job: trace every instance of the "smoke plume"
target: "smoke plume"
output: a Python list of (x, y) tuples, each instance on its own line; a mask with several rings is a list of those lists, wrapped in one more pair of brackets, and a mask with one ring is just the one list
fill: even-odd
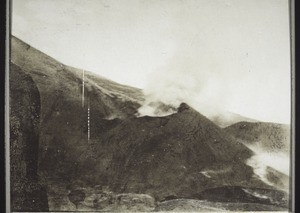
[(210, 115), (217, 114), (220, 109), (219, 106), (222, 101), (222, 92), (220, 89), (220, 76), (217, 77), (217, 72), (213, 66), (207, 67), (199, 65), (199, 61), (204, 60), (200, 56), (195, 54), (191, 56), (190, 52), (185, 51), (172, 57), (165, 65), (161, 67), (148, 77), (149, 81), (147, 86), (144, 90), (145, 100), (144, 104), (138, 110), (140, 116), (148, 115), (149, 116), (165, 116), (177, 112), (177, 109), (182, 102), (186, 103), (205, 115)]
[[(261, 180), (268, 184), (282, 189), (288, 191), (289, 181), (288, 179), (283, 179), (279, 180), (283, 183), (284, 186), (281, 186), (275, 183), (270, 181), (268, 178), (268, 168), (272, 168), (287, 176), (288, 178), (290, 171), (290, 156), (286, 153), (280, 151), (274, 152), (276, 151), (267, 151), (258, 145), (256, 146), (247, 146), (252, 150), (253, 150), (255, 154), (251, 158), (247, 160), (247, 164), (252, 167), (254, 172), (257, 176), (261, 178)], [(278, 176), (277, 179), (281, 179)]]

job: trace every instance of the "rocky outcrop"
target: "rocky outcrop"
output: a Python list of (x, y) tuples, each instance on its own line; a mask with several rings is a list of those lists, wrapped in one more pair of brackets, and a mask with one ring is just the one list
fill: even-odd
[(67, 186), (63, 183), (51, 182), (48, 193), (49, 197), (49, 210), (54, 212), (61, 211), (78, 211), (99, 212), (97, 211), (106, 212), (148, 212), (152, 211), (155, 207), (156, 203), (154, 198), (149, 195), (145, 194), (141, 194), (127, 193), (117, 194), (109, 190), (105, 187), (98, 185), (91, 187), (84, 186), (84, 183), (73, 183)]
[(10, 149), (10, 163), (11, 169), (10, 173), (11, 189), (11, 205), (12, 211), (48, 211), (48, 206), (47, 195), (45, 190), (38, 182), (37, 170), (38, 164), (39, 127), (40, 107), (40, 99), (39, 92), (32, 78), (24, 73), (20, 68), (11, 63), (10, 68)]

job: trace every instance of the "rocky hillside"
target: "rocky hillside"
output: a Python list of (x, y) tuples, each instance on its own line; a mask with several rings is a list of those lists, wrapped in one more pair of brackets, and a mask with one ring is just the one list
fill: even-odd
[(228, 138), (219, 127), (202, 115), (185, 104), (181, 104), (177, 113), (164, 117), (146, 117), (132, 118), (121, 121), (108, 131), (96, 142), (94, 150), (96, 157), (94, 168), (99, 175), (96, 181), (100, 184), (109, 185), (113, 190), (121, 192), (149, 193), (160, 200), (170, 196), (175, 196), (184, 197), (208, 188), (224, 185), (265, 185), (252, 177), (253, 173), (251, 168), (243, 162), (253, 154), (248, 148), (241, 144)]
[[(72, 175), (73, 169), (72, 165), (76, 165), (77, 158), (83, 154), (88, 147), (87, 138), (87, 120), (88, 104), (90, 108), (90, 123), (91, 139), (93, 139), (95, 132), (99, 133), (110, 124), (106, 119), (119, 118), (125, 118), (134, 115), (142, 100), (142, 94), (140, 90), (126, 86), (120, 85), (106, 79), (93, 75), (89, 72), (85, 72), (85, 80), (84, 107), (82, 107), (82, 71), (62, 64), (18, 39), (12, 36), (11, 45), (11, 62), (22, 68), (36, 82), (41, 98), (41, 116), (40, 139), (40, 148), (39, 152), (40, 158), (40, 172), (46, 172), (50, 175), (54, 175), (64, 173), (66, 179), (68, 179), (68, 174)], [(69, 171), (70, 167), (72, 171)]]
[[(253, 168), (247, 165), (245, 161), (254, 155), (252, 151), (230, 133), (184, 103), (180, 105), (177, 113), (163, 117), (135, 117), (138, 109), (144, 101), (142, 90), (118, 84), (104, 78), (85, 71), (84, 80), (82, 70), (67, 66), (46, 55), (27, 44), (12, 36), (11, 45), (11, 63), (21, 67), (24, 72), (31, 77), (36, 84), (40, 94), (40, 108), (39, 149), (38, 172), (48, 191), (52, 193), (55, 183), (68, 187), (69, 193), (67, 197), (64, 191), (64, 197), (74, 203), (77, 209), (82, 202), (87, 202), (84, 197), (89, 193), (82, 189), (92, 188), (99, 186), (115, 193), (120, 194), (129, 193), (151, 195), (157, 202), (174, 198), (189, 198), (198, 199), (198, 194), (205, 191), (201, 199), (210, 198), (209, 194), (214, 193), (210, 189), (228, 186), (245, 187), (249, 189), (262, 188), (276, 191), (275, 188), (265, 183), (253, 173)], [(283, 204), (278, 205), (268, 202), (259, 204), (276, 205), (281, 209)], [(50, 202), (60, 199), (51, 197), (56, 195), (50, 193)], [(83, 84), (85, 93), (83, 97), (82, 90)], [(249, 201), (241, 199), (237, 202)], [(96, 205), (98, 200), (93, 200)]]
[(243, 143), (247, 145), (254, 146), (259, 146), (266, 150), (270, 152), (282, 152), (289, 153), (290, 143), (290, 130), (289, 125), (261, 122), (240, 122), (223, 129), (227, 132), (232, 135), (238, 140)]

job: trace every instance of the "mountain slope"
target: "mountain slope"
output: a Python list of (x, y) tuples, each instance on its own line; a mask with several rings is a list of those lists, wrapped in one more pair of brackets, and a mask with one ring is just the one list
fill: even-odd
[(289, 153), (290, 141), (290, 129), (288, 125), (271, 123), (263, 122), (240, 122), (225, 128), (224, 130), (235, 137), (236, 139), (245, 144), (251, 146), (258, 146), (262, 147), (266, 151), (276, 152), (280, 151), (282, 152)]
[(50, 186), (49, 182), (57, 182), (74, 187), (79, 182), (83, 183), (81, 187), (93, 187), (97, 185), (115, 192), (146, 193), (154, 196), (157, 201), (173, 197), (192, 197), (196, 194), (211, 188), (226, 186), (232, 186), (252, 188), (263, 188), (274, 190), (274, 187), (267, 185), (256, 176), (250, 166), (245, 163), (254, 153), (242, 143), (204, 116), (185, 104), (181, 104), (177, 113), (163, 117), (135, 117), (137, 110), (144, 101), (142, 90), (118, 84), (86, 71), (84, 83), (84, 103), (82, 103), (82, 71), (62, 64), (12, 36), (11, 45), (11, 63), (20, 67), (36, 82), (41, 98), (41, 116), (39, 145), (39, 171), (40, 177), (45, 179), (45, 184)]
[(248, 160), (248, 164), (252, 166), (255, 172), (269, 183), (273, 185), (282, 190), (289, 191), (290, 189), (289, 185), (290, 165), (290, 130), (289, 125), (272, 123), (262, 122), (240, 122), (223, 129), (235, 139), (244, 144), (252, 150), (255, 154), (252, 158)]
[(149, 193), (158, 199), (162, 199), (169, 196), (190, 196), (195, 193), (208, 188), (225, 185), (263, 186), (268, 187), (253, 176), (253, 172), (251, 167), (245, 165), (244, 161), (250, 157), (252, 153), (248, 148), (226, 136), (221, 129), (205, 117), (185, 104), (181, 104), (178, 113), (163, 117), (147, 117), (131, 118), (121, 122), (108, 131), (101, 140), (95, 144), (95, 152), (100, 156), (96, 159), (94, 167), (96, 173), (100, 174), (98, 180), (99, 184), (107, 184), (115, 190), (121, 192)]
[(18, 39), (15, 37), (11, 37), (11, 62), (22, 68), (22, 70), (31, 76), (37, 85), (41, 98), (41, 117), (40, 140), (40, 170), (50, 173), (57, 172), (72, 174), (69, 170), (70, 164), (88, 148), (87, 141), (88, 104), (90, 108), (90, 122), (91, 140), (93, 138), (94, 133), (99, 131), (98, 127), (107, 128), (110, 122), (106, 120), (117, 117), (122, 118), (133, 116), (143, 99), (141, 90), (132, 87), (124, 86), (94, 75), (88, 72), (85, 73), (85, 92), (84, 107), (82, 107), (82, 71), (62, 64)]
[[(69, 97), (75, 99), (72, 101), (81, 101), (82, 89), (82, 70), (65, 65), (50, 57), (13, 36), (11, 37), (11, 62), (22, 68), (25, 72), (29, 72), (38, 86), (41, 93), (53, 92), (53, 86), (57, 90), (67, 94)], [(125, 102), (129, 100), (134, 103), (143, 101), (142, 91), (139, 89), (124, 85), (118, 84), (103, 77), (98, 76), (85, 70), (85, 87), (86, 91), (85, 96), (90, 90), (95, 91), (106, 95), (113, 99), (116, 98)], [(105, 104), (112, 108), (114, 107), (108, 102)], [(122, 113), (128, 114), (128, 112), (124, 112)]]

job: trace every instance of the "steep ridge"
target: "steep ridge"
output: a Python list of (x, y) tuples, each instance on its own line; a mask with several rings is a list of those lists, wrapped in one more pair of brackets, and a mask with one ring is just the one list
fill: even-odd
[[(48, 97), (55, 91), (62, 93), (62, 95), (66, 95), (69, 100), (75, 102), (81, 102), (82, 98), (82, 87), (83, 83), (82, 78), (82, 70), (65, 65), (50, 57), (13, 36), (11, 37), (11, 61), (23, 69), (24, 71), (29, 73), (35, 81), (41, 93), (42, 100), (41, 101), (44, 106), (47, 102), (43, 98)], [(126, 103), (129, 101), (133, 104), (137, 104), (143, 101), (142, 91), (139, 89), (119, 84), (87, 71), (85, 71), (85, 96), (94, 95), (89, 93), (92, 92), (99, 94), (103, 100), (104, 105), (102, 111), (103, 116), (109, 116), (115, 113), (122, 117), (126, 117), (126, 115), (134, 113), (128, 109), (129, 105), (125, 107), (118, 102)]]
[(83, 154), (88, 147), (87, 139), (88, 107), (90, 107), (90, 127), (91, 139), (93, 139), (96, 132), (100, 132), (109, 127), (111, 122), (106, 119), (119, 118), (125, 118), (134, 115), (142, 100), (142, 92), (138, 89), (118, 84), (101, 77), (93, 75), (89, 72), (85, 72), (85, 82), (84, 107), (82, 107), (82, 71), (65, 65), (39, 51), (15, 37), (11, 37), (11, 62), (21, 67), (25, 72), (31, 76), (36, 83), (40, 93), (41, 99), (41, 116), (40, 139), (40, 164), (39, 168), (40, 172), (45, 172), (52, 176), (58, 174), (66, 179), (75, 172), (72, 165), (76, 165), (77, 158)]

